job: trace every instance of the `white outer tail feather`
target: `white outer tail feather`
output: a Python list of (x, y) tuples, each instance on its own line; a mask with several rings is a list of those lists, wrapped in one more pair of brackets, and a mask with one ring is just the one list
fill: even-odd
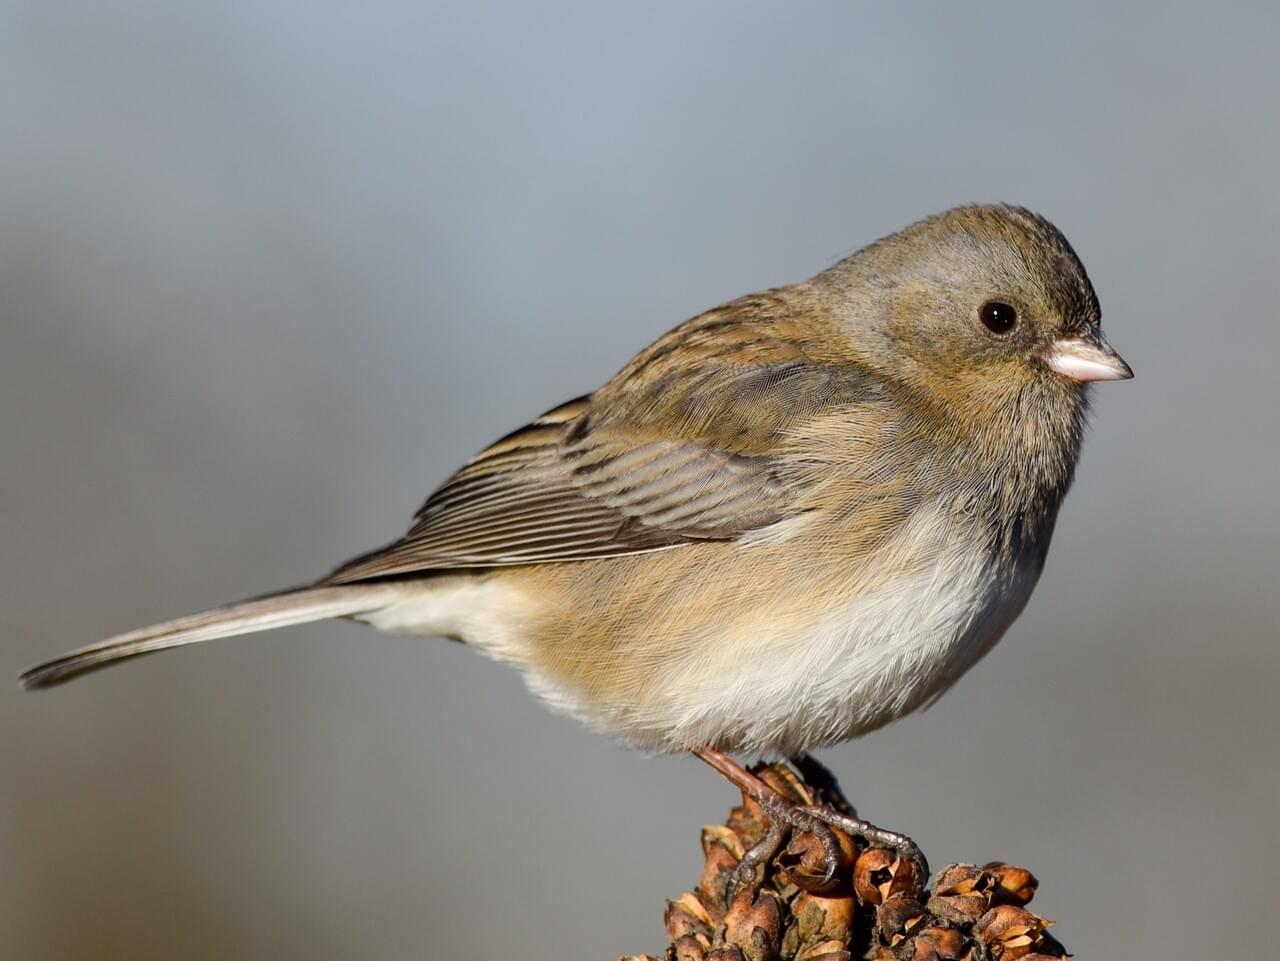
[(346, 617), (376, 610), (403, 597), (406, 590), (401, 583), (332, 586), (295, 589), (194, 614), (125, 633), (73, 651), (25, 671), (19, 678), (26, 689), (47, 688), (115, 662), (167, 649), (214, 639), (302, 624), (324, 619)]

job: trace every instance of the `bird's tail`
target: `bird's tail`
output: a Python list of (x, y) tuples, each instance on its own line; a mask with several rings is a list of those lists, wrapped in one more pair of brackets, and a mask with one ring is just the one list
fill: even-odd
[(380, 584), (361, 584), (294, 589), (179, 618), (116, 636), (95, 644), (75, 650), (25, 671), (19, 678), (26, 689), (47, 688), (114, 663), (163, 650), (209, 640), (296, 625), (329, 618), (347, 617), (372, 611), (403, 597), (404, 586), (388, 581)]

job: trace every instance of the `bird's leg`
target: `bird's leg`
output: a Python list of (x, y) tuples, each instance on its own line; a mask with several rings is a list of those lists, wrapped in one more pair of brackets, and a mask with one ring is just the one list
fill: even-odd
[(692, 752), (740, 789), (748, 797), (757, 802), (772, 823), (764, 839), (750, 849), (736, 867), (727, 887), (727, 900), (732, 901), (733, 891), (744, 884), (754, 884), (755, 867), (772, 859), (785, 841), (791, 829), (813, 833), (823, 848), (825, 873), (819, 885), (829, 884), (835, 877), (843, 853), (838, 840), (817, 809), (794, 803), (776, 791), (725, 753), (704, 747)]

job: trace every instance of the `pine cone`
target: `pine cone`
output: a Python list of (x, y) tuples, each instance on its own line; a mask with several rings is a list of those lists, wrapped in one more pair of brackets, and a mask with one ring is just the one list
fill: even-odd
[[(1043, 961), (1068, 957), (1064, 947), (1045, 930), (1053, 923), (1026, 909), (1039, 884), (1030, 871), (995, 860), (981, 867), (969, 864), (948, 864), (931, 879), (921, 877), (918, 863), (836, 831), (845, 856), (833, 883), (817, 890), (824, 871), (821, 846), (812, 834), (796, 833), (773, 860), (757, 869), (755, 883), (738, 888), (731, 903), (725, 901), (730, 875), (745, 853), (768, 834), (769, 818), (753, 800), (745, 798), (724, 824), (705, 827), (702, 833), (704, 865), (697, 888), (667, 903), (664, 920), (670, 944), (661, 959), (648, 955), (629, 955), (620, 961), (970, 961)], [(775, 790), (804, 805), (825, 804), (847, 808), (847, 802), (828, 786), (805, 783), (789, 766), (756, 766), (755, 773)]]

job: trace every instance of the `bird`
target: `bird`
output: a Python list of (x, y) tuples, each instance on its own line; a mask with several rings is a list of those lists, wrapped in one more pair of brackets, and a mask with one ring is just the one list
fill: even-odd
[(555, 407), (482, 450), (430, 495), (403, 538), (345, 563), (314, 583), (132, 631), (58, 657), (20, 675), (26, 688), (45, 688), (119, 661), (208, 640), (340, 617), (392, 632), (454, 639), (522, 671), (531, 690), (555, 709), (649, 753), (692, 752), (760, 803), (778, 827), (742, 862), (744, 870), (776, 851), (786, 830), (811, 830), (822, 843), (830, 878), (839, 854), (832, 826), (924, 859), (910, 838), (826, 807), (799, 808), (758, 779), (734, 754), (812, 761), (811, 751), (863, 735), (933, 702), (988, 651), (1022, 612), (1041, 574), (1061, 503), (1073, 480), (1094, 382), (1130, 378), (1133, 371), (1103, 337), (1099, 301), (1080, 259), (1061, 232), (1039, 213), (1006, 204), (971, 204), (933, 215), (868, 245), (804, 281), (740, 297), (683, 322), (645, 348), (598, 390)]

